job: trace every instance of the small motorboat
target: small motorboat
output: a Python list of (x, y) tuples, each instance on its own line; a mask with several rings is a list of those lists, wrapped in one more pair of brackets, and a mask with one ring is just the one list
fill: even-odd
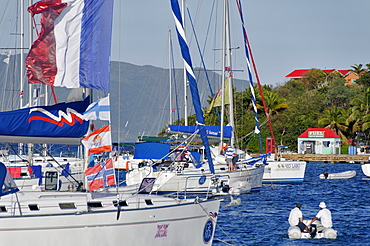
[(348, 171), (337, 173), (331, 173), (325, 172), (324, 174), (320, 174), (319, 177), (321, 179), (349, 179), (354, 177), (355, 175), (356, 177), (356, 171), (352, 170), (353, 171)]
[[(312, 239), (310, 238), (318, 239), (322, 238), (331, 239), (336, 239), (337, 235), (337, 231), (331, 228), (324, 228), (322, 225), (320, 221), (315, 221), (313, 224), (316, 226), (310, 226), (310, 232), (301, 232), (300, 228), (297, 226), (290, 226), (288, 230), (288, 235), (290, 239)], [(308, 224), (310, 223), (310, 220), (304, 220), (303, 223), (307, 225)]]

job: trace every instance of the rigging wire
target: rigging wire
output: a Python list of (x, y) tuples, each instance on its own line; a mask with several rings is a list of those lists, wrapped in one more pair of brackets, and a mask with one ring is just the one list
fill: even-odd
[(266, 116), (270, 130), (273, 140), (273, 145), (275, 149), (277, 147), (271, 122), (269, 113), (268, 112), (265, 100), (263, 94), (261, 83), (259, 77), (254, 59), (252, 52), (251, 46), (249, 41), (244, 22), (243, 14), (242, 9), (241, 2), (240, 0), (236, 0), (236, 2), (242, 23), (242, 24), (244, 35), (245, 40), (247, 47), (248, 48), (251, 60), (253, 69), (255, 74), (258, 86), (262, 100)]
[[(176, 73), (174, 59), (174, 54), (172, 42), (172, 37), (171, 35), (170, 42), (170, 50), (172, 65), (173, 81), (174, 88), (175, 94), (175, 101), (177, 117), (178, 122), (180, 122), (180, 111), (178, 99), (178, 94), (179, 94), (177, 86)], [(171, 112), (170, 112), (171, 114), (173, 113)], [(172, 124), (172, 122), (169, 123)]]
[[(189, 19), (193, 32), (194, 36), (197, 46), (201, 61), (206, 78), (206, 80), (208, 84), (210, 92), (210, 94), (212, 95), (212, 99), (215, 95), (214, 93), (212, 89), (212, 88), (208, 74), (206, 66), (204, 60), (202, 52), (200, 48), (199, 42), (195, 31), (193, 23), (189, 9), (190, 8), (187, 8), (187, 12), (188, 12)], [(218, 111), (216, 108), (216, 112), (219, 119), (220, 121), (220, 116)]]

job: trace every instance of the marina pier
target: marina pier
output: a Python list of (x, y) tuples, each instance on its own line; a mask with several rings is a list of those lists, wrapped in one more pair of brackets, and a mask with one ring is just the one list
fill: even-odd
[(370, 158), (370, 155), (359, 155), (337, 154), (280, 154), (279, 157), (283, 159), (290, 160), (305, 161), (309, 163), (310, 161), (317, 162), (338, 163), (358, 163), (363, 164), (369, 162)]

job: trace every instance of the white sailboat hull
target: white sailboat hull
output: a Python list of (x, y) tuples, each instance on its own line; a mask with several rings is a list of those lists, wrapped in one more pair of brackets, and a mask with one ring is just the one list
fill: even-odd
[[(136, 208), (122, 207), (117, 220), (117, 209), (113, 206), (112, 202), (103, 204), (107, 207), (86, 209), (86, 201), (84, 202), (82, 196), (76, 203), (77, 209), (67, 209), (59, 212), (54, 206), (53, 212), (47, 211), (43, 213), (41, 200), (36, 199), (35, 201), (27, 200), (21, 203), (23, 215), (19, 215), (17, 209), (11, 211), (10, 206), (8, 213), (2, 213), (0, 219), (0, 236), (2, 245), (19, 245), (36, 246), (65, 245), (71, 246), (94, 245), (211, 245), (214, 233), (220, 201), (216, 200), (210, 200), (199, 204), (192, 202), (184, 204), (177, 204), (161, 197), (157, 199), (152, 196), (145, 196), (128, 202)], [(52, 200), (44, 204), (52, 206), (61, 202), (71, 202), (72, 197), (65, 196), (60, 200)], [(40, 211), (29, 211), (27, 207), (30, 203), (37, 204), (39, 200)], [(141, 202), (145, 199), (152, 199), (153, 205), (146, 205)], [(6, 201), (1, 200), (0, 206), (4, 206)], [(113, 195), (111, 199), (116, 199)], [(137, 208), (138, 204), (142, 207)]]
[[(152, 191), (159, 194), (209, 194), (213, 191), (214, 193), (214, 179), (217, 178), (219, 184), (226, 184), (232, 188), (229, 193), (236, 195), (247, 193), (253, 191), (259, 191), (262, 186), (262, 180), (264, 169), (264, 165), (244, 167), (240, 171), (227, 172), (227, 166), (223, 165), (215, 165), (215, 174), (210, 173), (208, 170), (201, 171), (201, 169), (191, 168), (186, 168), (180, 171), (160, 171), (154, 172), (149, 166), (132, 170), (126, 174), (126, 181), (127, 185), (132, 186), (140, 184), (143, 178), (148, 177), (156, 178), (156, 180)], [(220, 191), (216, 191), (218, 194)]]
[(209, 193), (212, 188), (213, 177), (217, 178), (222, 182), (229, 185), (233, 190), (238, 189), (235, 192), (240, 194), (247, 193), (251, 191), (258, 191), (262, 185), (262, 179), (264, 167), (262, 164), (261, 166), (249, 169), (245, 169), (241, 171), (228, 172), (224, 171), (216, 170), (215, 175), (208, 173), (201, 173), (198, 171), (186, 171), (177, 174), (173, 172), (160, 174), (157, 178), (157, 189), (158, 193), (177, 193), (179, 190), (182, 193)]
[(265, 171), (263, 177), (263, 184), (302, 184), (304, 179), (306, 167), (306, 161), (268, 161), (268, 165), (265, 167)]

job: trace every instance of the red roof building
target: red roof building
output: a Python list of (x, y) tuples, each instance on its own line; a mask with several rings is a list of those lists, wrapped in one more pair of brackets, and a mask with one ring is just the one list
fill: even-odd
[(335, 132), (328, 128), (309, 128), (298, 137), (298, 153), (301, 154), (340, 154), (340, 147), (341, 139)]
[[(287, 75), (285, 76), (288, 78), (300, 78), (307, 77), (307, 73), (312, 69), (297, 69), (299, 70), (294, 70), (294, 71)], [(333, 69), (326, 69), (324, 70), (320, 70), (325, 72), (327, 73), (331, 73), (337, 70)]]
[[(327, 69), (323, 69), (325, 70), (320, 70), (329, 74), (335, 72), (336, 72), (340, 73), (343, 78), (346, 82), (344, 83), (347, 85), (351, 85), (357, 83), (355, 82), (359, 77), (357, 74), (350, 70), (345, 70)], [(307, 73), (312, 69), (298, 69), (293, 71), (284, 77), (293, 79), (296, 78), (302, 78), (307, 77)]]
[(340, 140), (340, 137), (332, 130), (328, 128), (308, 128), (306, 131), (301, 134), (298, 138), (339, 138)]

